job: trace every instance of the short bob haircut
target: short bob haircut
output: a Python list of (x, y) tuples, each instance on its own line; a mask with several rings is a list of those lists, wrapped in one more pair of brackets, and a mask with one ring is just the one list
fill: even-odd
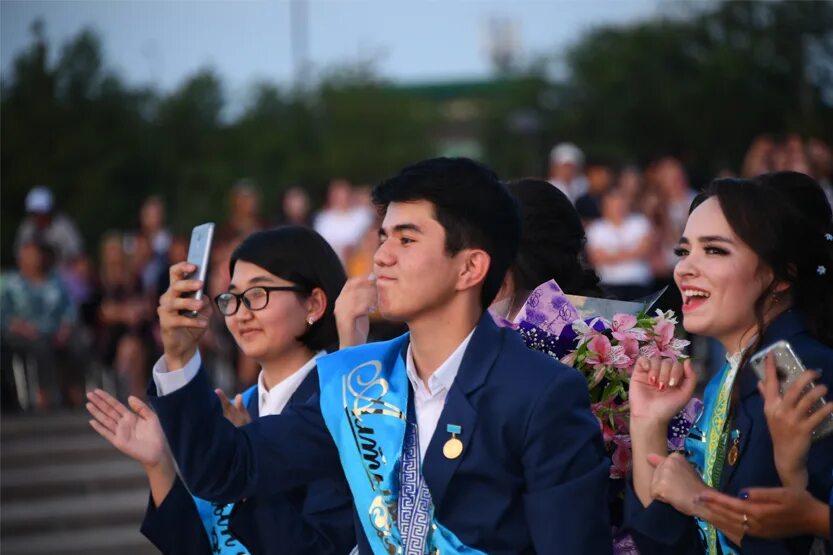
[(255, 232), (245, 238), (232, 253), (229, 264), (229, 275), (233, 275), (236, 262), (243, 261), (254, 264), (283, 279), (306, 288), (306, 293), (294, 293), (305, 298), (316, 288), (322, 289), (326, 297), (326, 308), (322, 317), (311, 326), (297, 339), (313, 351), (337, 348), (338, 337), (334, 313), (334, 304), (346, 281), (345, 272), (338, 257), (329, 244), (314, 230), (298, 225), (287, 225), (271, 229)]
[(516, 199), (499, 180), (493, 171), (484, 165), (466, 158), (435, 158), (418, 162), (402, 169), (399, 173), (376, 186), (372, 192), (374, 204), (384, 213), (391, 202), (429, 201), (433, 206), (435, 218), (444, 229), (446, 237), (445, 245), (447, 254), (452, 257), (465, 248), (483, 249), (490, 257), (490, 265), (481, 288), (481, 303), (483, 311), (491, 304), (499, 290), (507, 271), (517, 255), (521, 232), (520, 212)]

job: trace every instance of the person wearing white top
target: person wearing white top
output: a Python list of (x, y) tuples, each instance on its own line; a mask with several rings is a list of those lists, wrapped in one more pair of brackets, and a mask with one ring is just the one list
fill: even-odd
[(652, 276), (648, 258), (651, 246), (651, 224), (642, 214), (628, 213), (627, 204), (621, 192), (616, 189), (606, 193), (602, 199), (602, 218), (593, 222), (587, 229), (587, 250), (590, 261), (596, 269), (604, 287), (621, 300), (632, 300), (648, 294)]
[[(290, 403), (304, 403), (318, 392), (316, 363), (336, 341), (332, 301), (343, 285), (346, 278), (335, 253), (317, 233), (298, 225), (253, 233), (238, 246), (230, 258), (230, 288), (216, 297), (216, 304), (239, 348), (262, 367), (257, 383), (231, 402), (220, 389), (215, 390), (227, 420), (238, 426), (283, 412)], [(152, 490), (141, 532), (164, 553), (199, 555), (218, 552), (218, 544), (241, 553), (272, 553), (280, 546), (280, 553), (343, 555), (355, 542), (350, 499), (343, 484), (325, 479), (278, 494), (255, 494), (238, 505), (210, 504), (192, 497), (182, 480), (177, 477), (173, 460), (166, 450), (163, 431), (151, 410), (134, 396), (129, 401), (132, 411), (99, 389), (90, 395), (89, 409), (94, 418), (93, 427), (115, 446), (144, 465)], [(183, 274), (193, 269), (185, 262), (171, 267), (171, 287), (159, 301), (165, 307), (173, 297), (202, 310), (195, 320), (176, 314), (177, 325), (163, 325), (163, 334), (179, 336), (191, 351), (186, 362), (168, 349), (152, 370), (155, 388), (170, 393), (181, 387), (197, 373), (203, 362), (195, 347), (209, 320), (210, 304), (180, 297), (183, 286), (196, 284), (183, 279)], [(210, 516), (222, 514), (217, 520), (205, 519), (204, 506)]]

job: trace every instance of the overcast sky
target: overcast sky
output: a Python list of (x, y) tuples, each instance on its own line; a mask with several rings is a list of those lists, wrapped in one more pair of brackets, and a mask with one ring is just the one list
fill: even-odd
[[(0, 0), (2, 73), (7, 76), (14, 56), (31, 43), (30, 24), (39, 16), (43, 21), (55, 56), (59, 45), (87, 25), (94, 28), (102, 38), (106, 63), (131, 84), (150, 84), (168, 92), (200, 68), (211, 67), (220, 74), (231, 95), (262, 79), (288, 85), (295, 74), (291, 46), (291, 4), (289, 0), (273, 1), (25, 1)], [(375, 59), (380, 73), (387, 78), (408, 82), (481, 77), (489, 74), (491, 67), (486, 47), (489, 23), (494, 17), (512, 21), (516, 32), (517, 52), (524, 58), (543, 52), (556, 52), (577, 39), (585, 30), (604, 23), (625, 23), (650, 17), (669, 6), (657, 0), (466, 1), (460, 0), (427, 1), (409, 0), (307, 0), (306, 5), (308, 59), (316, 69), (361, 59)]]

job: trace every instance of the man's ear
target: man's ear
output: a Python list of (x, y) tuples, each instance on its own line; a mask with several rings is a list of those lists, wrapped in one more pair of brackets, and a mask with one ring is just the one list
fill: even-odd
[(459, 254), (463, 257), (461, 270), (458, 278), (457, 289), (462, 290), (469, 289), (481, 285), (484, 281), (491, 265), (491, 259), (486, 251), (479, 249), (466, 249)]

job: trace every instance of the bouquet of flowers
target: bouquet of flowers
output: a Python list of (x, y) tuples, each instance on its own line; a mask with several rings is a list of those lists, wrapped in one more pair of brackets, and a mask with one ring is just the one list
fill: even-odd
[[(652, 357), (657, 356), (678, 359), (684, 358), (683, 351), (690, 341), (675, 337), (677, 321), (673, 312), (657, 310), (652, 316), (647, 312), (653, 302), (626, 302), (565, 295), (553, 280), (538, 287), (531, 293), (513, 321), (497, 318), (500, 324), (516, 329), (529, 347), (541, 351), (582, 372), (588, 383), (592, 410), (599, 422), (607, 452), (611, 459), (610, 478), (623, 479), (631, 468), (631, 449), (628, 428), (629, 415), (628, 386), (637, 359), (641, 356)], [(699, 401), (693, 400), (672, 422), (668, 436), (669, 450), (679, 450), (699, 409)]]

